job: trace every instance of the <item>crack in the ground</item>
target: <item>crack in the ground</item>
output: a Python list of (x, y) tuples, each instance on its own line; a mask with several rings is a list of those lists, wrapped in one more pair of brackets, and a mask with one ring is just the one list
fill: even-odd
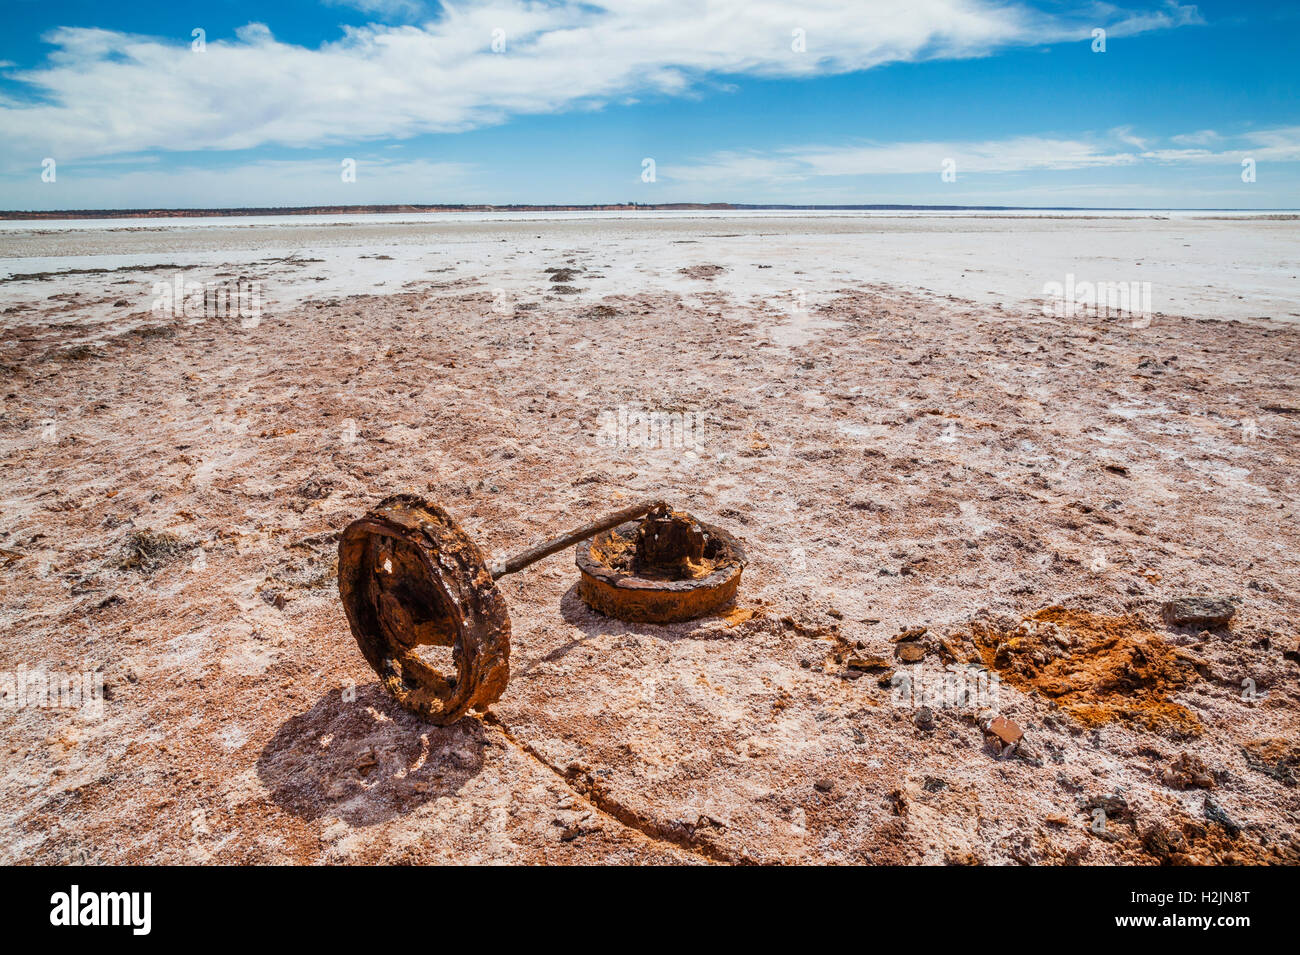
[(482, 722), (499, 730), (506, 739), (520, 751), (559, 778), (568, 788), (602, 814), (617, 823), (654, 841), (671, 845), (711, 862), (735, 865), (754, 865), (758, 863), (741, 853), (734, 853), (712, 843), (696, 840), (693, 833), (677, 827), (669, 827), (639, 814), (614, 798), (587, 773), (575, 774), (567, 773), (551, 763), (532, 745), (519, 739), (510, 728), (492, 712), (478, 714)]

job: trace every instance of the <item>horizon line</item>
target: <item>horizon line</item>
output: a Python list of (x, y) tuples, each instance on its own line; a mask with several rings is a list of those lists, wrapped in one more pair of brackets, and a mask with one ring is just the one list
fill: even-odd
[(551, 203), (410, 203), (286, 206), (208, 207), (153, 207), (35, 210), (0, 210), (0, 220), (95, 218), (206, 217), (234, 217), (254, 215), (365, 214), (462, 212), (705, 211), (908, 211), (1123, 212), (1217, 212), (1300, 213), (1300, 207), (1261, 208), (1239, 207), (1108, 206), (1044, 206), (866, 203), (812, 204), (697, 202), (660, 203), (622, 202), (577, 204)]

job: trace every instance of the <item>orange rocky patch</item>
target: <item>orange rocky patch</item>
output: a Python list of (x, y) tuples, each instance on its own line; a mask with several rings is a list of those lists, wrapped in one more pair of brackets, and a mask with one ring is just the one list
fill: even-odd
[(1195, 658), (1166, 643), (1160, 635), (1145, 628), (1137, 618), (1128, 615), (1113, 617), (1051, 606), (1022, 621), (1013, 631), (976, 624), (970, 634), (984, 665), (999, 673), (1010, 686), (1051, 699), (1072, 718), (1089, 727), (1118, 720), (1161, 732), (1198, 735), (1202, 727), (1194, 714), (1168, 697), (1196, 680)]

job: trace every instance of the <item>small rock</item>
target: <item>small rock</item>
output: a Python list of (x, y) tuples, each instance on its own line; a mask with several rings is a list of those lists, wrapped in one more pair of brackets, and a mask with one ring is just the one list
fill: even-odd
[(989, 724), (988, 731), (998, 737), (1004, 745), (1011, 745), (1019, 742), (1023, 736), (1023, 730), (1014, 722), (1002, 716), (998, 716)]
[(854, 653), (848, 657), (845, 663), (846, 667), (859, 670), (877, 670), (890, 668), (891, 664), (887, 659), (879, 656), (868, 654)]
[(1239, 834), (1243, 827), (1237, 822), (1211, 797), (1207, 794), (1204, 801), (1204, 812), (1205, 818), (1222, 826), (1233, 839)]
[(924, 658), (926, 650), (920, 644), (903, 642), (896, 645), (896, 651), (899, 659), (905, 663), (912, 663), (919, 662)]
[(826, 778), (822, 778), (815, 781), (814, 786), (817, 790), (824, 793), (828, 793), (833, 789), (834, 785), (832, 780)]
[(1184, 596), (1167, 601), (1162, 608), (1162, 615), (1167, 623), (1178, 626), (1188, 625), (1194, 626), (1221, 627), (1227, 625), (1237, 611), (1233, 598), (1222, 596)]
[(1117, 795), (1092, 797), (1082, 804), (1082, 810), (1090, 815), (1097, 809), (1102, 809), (1105, 813), (1107, 819), (1113, 821), (1132, 822), (1133, 814), (1124, 797)]
[(1178, 790), (1193, 788), (1209, 789), (1214, 787), (1214, 781), (1204, 761), (1199, 757), (1190, 753), (1182, 753), (1163, 771), (1162, 778), (1165, 785)]

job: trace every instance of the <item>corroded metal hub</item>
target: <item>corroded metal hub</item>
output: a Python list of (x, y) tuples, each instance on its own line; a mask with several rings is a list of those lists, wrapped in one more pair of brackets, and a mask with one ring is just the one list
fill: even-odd
[(639, 522), (628, 521), (575, 548), (575, 561), (580, 571), (579, 594), (590, 607), (606, 615), (629, 621), (663, 623), (693, 619), (733, 604), (746, 559), (741, 542), (722, 529), (696, 520), (688, 514), (660, 505)]
[[(378, 507), (344, 529), (339, 547), (339, 589), (351, 629), (364, 656), (390, 693), (404, 707), (442, 726), (460, 720), (470, 709), (484, 710), (504, 693), (509, 675), (510, 625), (506, 605), (477, 546), (442, 508), (410, 494), (386, 498)], [(422, 646), (450, 647), (456, 674), (443, 673), (422, 659), (416, 649)]]

